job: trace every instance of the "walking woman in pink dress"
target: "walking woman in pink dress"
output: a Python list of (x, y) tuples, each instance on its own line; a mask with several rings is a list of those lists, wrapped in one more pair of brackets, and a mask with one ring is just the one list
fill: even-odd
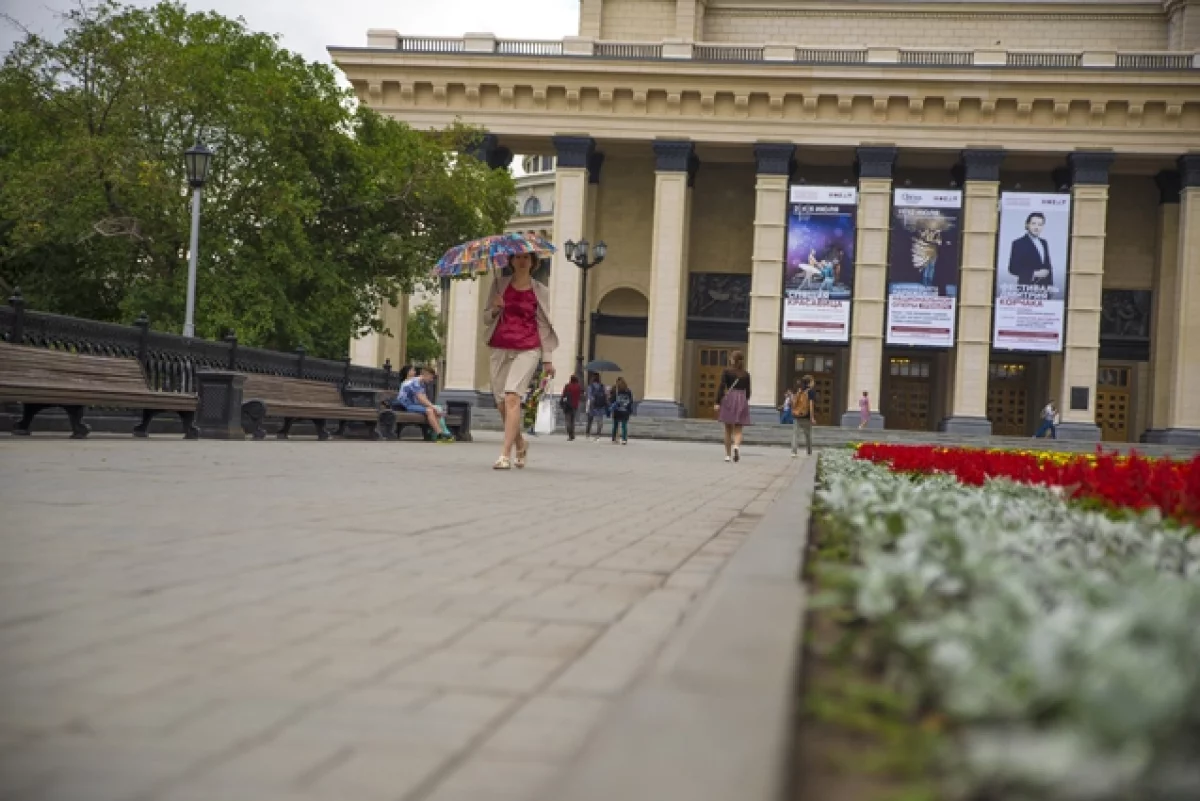
[(868, 392), (864, 391), (859, 402), (859, 410), (860, 422), (859, 429), (861, 430), (866, 428), (870, 420), (870, 402)]
[[(522, 434), (521, 400), (540, 365), (545, 376), (552, 378), (556, 373), (550, 357), (558, 345), (558, 339), (549, 318), (549, 295), (546, 287), (532, 278), (532, 271), (536, 265), (535, 257), (527, 252), (510, 257), (511, 277), (496, 277), (484, 315), (485, 339), (490, 349), (490, 377), (496, 404), (504, 423), (504, 439), (501, 453), (493, 468), (499, 470), (525, 467), (529, 443)], [(515, 446), (515, 460), (511, 457)]]
[(718, 419), (724, 426), (725, 461), (739, 462), (744, 427), (750, 425), (749, 402), (751, 395), (751, 378), (744, 365), (744, 354), (736, 350), (731, 357), (731, 366), (723, 372), (718, 390), (716, 408)]

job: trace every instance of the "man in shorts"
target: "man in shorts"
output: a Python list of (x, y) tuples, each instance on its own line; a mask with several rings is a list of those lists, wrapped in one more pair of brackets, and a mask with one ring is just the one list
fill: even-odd
[(422, 367), (418, 375), (403, 382), (396, 398), (392, 404), (393, 409), (423, 415), (436, 435), (437, 442), (454, 442), (454, 437), (446, 425), (444, 411), (429, 401), (426, 393), (428, 384), (436, 378), (432, 368)]

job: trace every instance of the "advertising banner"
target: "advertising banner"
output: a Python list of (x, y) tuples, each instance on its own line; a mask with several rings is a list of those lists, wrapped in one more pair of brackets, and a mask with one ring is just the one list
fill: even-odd
[(1006, 192), (1001, 194), (996, 275), (993, 344), (995, 348), (1020, 351), (1061, 352), (1063, 345), (1070, 225), (1071, 197), (1066, 194)]
[(953, 347), (958, 289), (962, 194), (960, 190), (918, 190), (905, 188), (894, 191), (888, 272), (887, 345)]
[(782, 336), (785, 341), (848, 342), (850, 335), (850, 307), (854, 284), (857, 190), (853, 187), (825, 187), (800, 185), (791, 187), (784, 280), (784, 303)]

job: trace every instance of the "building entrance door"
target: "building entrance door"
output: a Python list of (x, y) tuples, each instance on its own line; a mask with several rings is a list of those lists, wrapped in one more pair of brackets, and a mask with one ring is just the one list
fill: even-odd
[(1029, 396), (1029, 374), (1028, 365), (1024, 363), (990, 362), (987, 398), (987, 416), (992, 425), (992, 433), (997, 436), (1025, 437), (1031, 434), (1028, 418)]
[(930, 419), (932, 392), (931, 387), (932, 359), (920, 357), (890, 357), (883, 411), (887, 428), (898, 430), (928, 431), (932, 428)]
[(1111, 367), (1101, 366), (1098, 372), (1096, 400), (1096, 424), (1100, 427), (1103, 441), (1110, 442), (1125, 442), (1129, 440), (1131, 401), (1131, 367)]
[(729, 366), (730, 358), (734, 348), (708, 347), (699, 347), (698, 352), (698, 363), (696, 373), (696, 394), (695, 417), (703, 419), (716, 419), (715, 405), (722, 372)]
[[(802, 377), (809, 375), (813, 377), (816, 394), (814, 408), (814, 417), (816, 424), (825, 426), (836, 425), (834, 419), (836, 406), (835, 402), (836, 370), (837, 357), (833, 354), (807, 353), (795, 353), (792, 360), (792, 372), (788, 387), (795, 388)], [(781, 396), (775, 403), (783, 402)]]

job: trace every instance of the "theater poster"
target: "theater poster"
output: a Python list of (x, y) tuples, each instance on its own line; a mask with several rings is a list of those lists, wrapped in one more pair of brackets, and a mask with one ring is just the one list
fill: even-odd
[(783, 340), (848, 343), (850, 335), (850, 309), (854, 283), (857, 189), (853, 187), (829, 187), (798, 185), (790, 188), (784, 285)]
[(958, 293), (962, 192), (958, 190), (918, 190), (905, 188), (894, 191), (888, 272), (887, 344), (949, 348), (954, 344), (956, 312)]
[(1005, 192), (1001, 194), (996, 273), (993, 344), (995, 348), (1018, 351), (1061, 352), (1063, 345), (1070, 225), (1071, 199), (1068, 194)]

